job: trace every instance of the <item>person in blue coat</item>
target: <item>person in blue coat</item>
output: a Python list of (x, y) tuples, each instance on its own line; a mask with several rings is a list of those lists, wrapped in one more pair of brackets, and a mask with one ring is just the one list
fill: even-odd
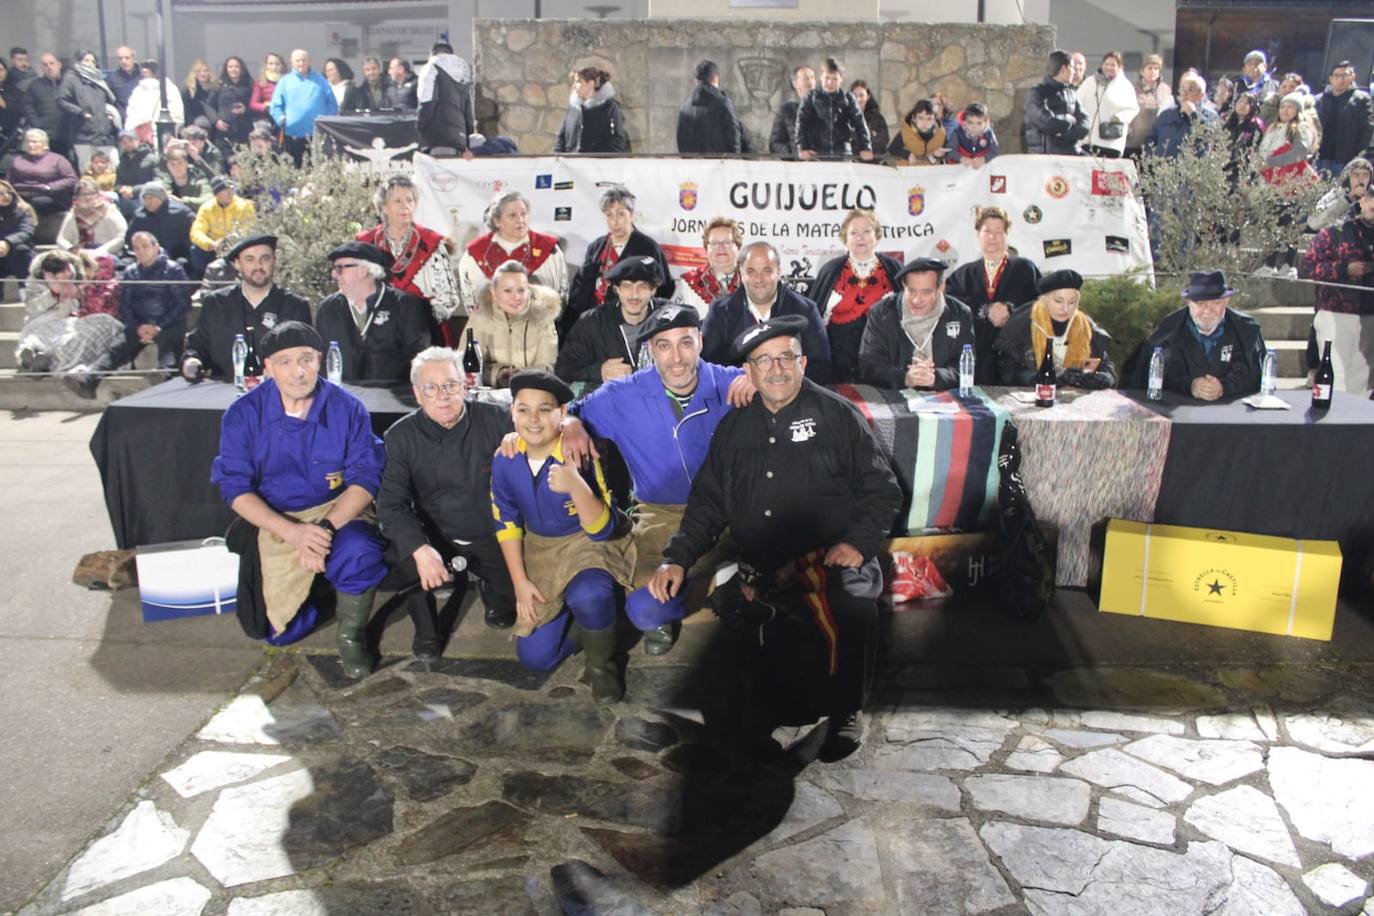
[(279, 643), (292, 641), (307, 633), (315, 615), (308, 598), (317, 576), (323, 575), (336, 591), (337, 643), (344, 673), (353, 679), (365, 676), (372, 668), (364, 631), (377, 587), (385, 576), (384, 543), (370, 517), (370, 508), (379, 489), (385, 454), (381, 440), (373, 433), (367, 409), (354, 395), (320, 377), (323, 343), (314, 328), (304, 322), (288, 321), (278, 324), (261, 342), (266, 380), (234, 402), (223, 416), (219, 454), (213, 462), (211, 477), (225, 501), (246, 525), (225, 539), (240, 556), (239, 620), (248, 635)]
[(338, 103), (331, 86), (324, 76), (312, 70), (309, 52), (297, 48), (291, 55), (292, 72), (281, 77), (276, 84), (269, 107), (269, 113), (274, 123), (281, 126), (284, 136), (284, 147), (299, 167), (314, 130), (315, 121), (318, 117), (338, 114)]
[(755, 241), (744, 246), (739, 255), (741, 286), (732, 294), (713, 303), (704, 319), (702, 357), (708, 362), (729, 366), (733, 341), (747, 329), (774, 317), (797, 315), (805, 318), (807, 325), (800, 338), (807, 360), (806, 377), (817, 384), (829, 384), (832, 376), (831, 352), (825, 328), (815, 303), (780, 282), (781, 270), (779, 253), (773, 245), (765, 241)]

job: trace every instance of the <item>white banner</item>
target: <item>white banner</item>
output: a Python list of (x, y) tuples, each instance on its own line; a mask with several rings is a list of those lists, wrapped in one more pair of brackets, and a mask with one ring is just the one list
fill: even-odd
[(530, 227), (561, 238), (574, 270), (589, 243), (607, 231), (597, 203), (605, 187), (622, 184), (637, 196), (636, 226), (661, 244), (676, 273), (704, 263), (701, 234), (705, 223), (719, 214), (742, 222), (746, 240), (768, 239), (780, 249), (786, 282), (805, 290), (820, 264), (843, 252), (837, 227), (854, 206), (875, 209), (884, 228), (879, 250), (903, 261), (930, 255), (956, 265), (979, 257), (973, 221), (981, 207), (999, 206), (1011, 216), (1010, 245), (1046, 271), (1070, 267), (1089, 277), (1151, 267), (1145, 213), (1131, 192), (1137, 177), (1131, 161), (1102, 161), (1087, 157), (1004, 155), (977, 170), (966, 166), (896, 167), (856, 163), (712, 159), (547, 157), (437, 160), (417, 153), (413, 160), (420, 193), (417, 221), (465, 243), (486, 230), (481, 215), (495, 192), (517, 189), (531, 202)]

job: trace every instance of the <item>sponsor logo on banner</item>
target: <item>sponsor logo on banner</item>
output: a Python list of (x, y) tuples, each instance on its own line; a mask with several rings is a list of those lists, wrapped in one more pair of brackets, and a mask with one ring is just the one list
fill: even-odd
[(1070, 184), (1067, 179), (1062, 176), (1054, 175), (1048, 179), (1045, 185), (1045, 192), (1051, 197), (1055, 199), (1062, 199), (1067, 196), (1070, 191)]
[(1130, 192), (1130, 186), (1129, 181), (1123, 172), (1094, 169), (1091, 173), (1091, 194), (1099, 196), (1124, 196)]
[(680, 208), (684, 210), (690, 211), (696, 208), (698, 200), (698, 185), (690, 181), (680, 183), (678, 200)]
[(554, 182), (553, 189), (556, 190), (561, 191), (574, 189), (574, 182), (570, 180), (565, 181)]
[(1043, 218), (1043, 212), (1037, 205), (1029, 205), (1023, 211), (1022, 216), (1024, 221), (1028, 224), (1032, 225), (1039, 224)]
[(459, 181), (457, 177), (451, 173), (442, 171), (437, 171), (431, 177), (431, 182), (435, 189), (444, 192), (450, 192), (456, 189), (459, 185)]
[(552, 187), (553, 183), (552, 174), (536, 174), (534, 185), (535, 189), (548, 189)]
[(924, 212), (925, 206), (925, 193), (924, 188), (920, 186), (909, 188), (907, 198), (907, 204), (908, 214), (912, 216), (919, 216)]
[(990, 193), (999, 194), (1003, 194), (1007, 193), (1007, 177), (1004, 175), (989, 175), (989, 189)]
[(1069, 239), (1048, 239), (1043, 242), (1044, 256), (1048, 258), (1053, 257), (1070, 255), (1072, 252), (1072, 241)]
[(1128, 238), (1120, 236), (1107, 235), (1105, 238), (1105, 247), (1108, 252), (1128, 254), (1130, 250), (1130, 244)]
[(572, 221), (572, 207), (556, 207), (554, 210), (554, 221)]

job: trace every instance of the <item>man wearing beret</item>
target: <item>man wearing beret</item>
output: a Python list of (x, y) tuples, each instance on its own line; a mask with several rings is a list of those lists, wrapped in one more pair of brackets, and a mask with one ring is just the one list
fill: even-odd
[(964, 346), (975, 344), (974, 321), (970, 307), (946, 294), (943, 276), (946, 266), (942, 260), (918, 258), (905, 265), (894, 277), (894, 290), (872, 306), (859, 348), (858, 370), (861, 381), (879, 388), (893, 389), (912, 388), (944, 391), (957, 387), (959, 359)]
[(741, 286), (735, 292), (712, 303), (703, 323), (703, 356), (709, 363), (730, 364), (732, 342), (747, 330), (775, 317), (796, 315), (805, 319), (806, 327), (800, 336), (807, 363), (806, 378), (823, 385), (831, 382), (831, 354), (828, 337), (816, 304), (781, 283), (780, 257), (776, 248), (768, 242), (757, 241), (745, 245), (739, 256)]
[(739, 335), (732, 356), (743, 364), (759, 395), (748, 406), (730, 413), (716, 430), (705, 461), (695, 477), (681, 524), (663, 552), (663, 562), (649, 582), (650, 593), (664, 603), (680, 592), (687, 571), (728, 527), (739, 550), (742, 604), (790, 610), (816, 622), (827, 649), (829, 731), (821, 755), (831, 761), (850, 755), (863, 740), (862, 710), (872, 684), (878, 644), (876, 600), (883, 587), (876, 555), (881, 541), (889, 532), (902, 500), (898, 485), (867, 424), (850, 403), (804, 378), (807, 361), (800, 342), (809, 322), (800, 316), (783, 316), (762, 322)]
[(317, 306), (314, 325), (325, 342), (338, 342), (343, 358), (343, 381), (405, 382), (408, 378), (413, 357), (428, 346), (430, 338), (426, 306), (416, 298), (384, 283), (390, 256), (373, 245), (349, 240), (327, 254), (338, 292), (323, 299)]
[(236, 334), (244, 334), (261, 359), (263, 338), (277, 325), (287, 321), (311, 323), (310, 306), (304, 298), (274, 284), (277, 238), (271, 235), (254, 235), (240, 241), (226, 253), (225, 258), (239, 273), (239, 284), (203, 294), (196, 326), (188, 336), (180, 371), (187, 380), (197, 381), (207, 375), (222, 380), (233, 380), (232, 349)]
[(1229, 308), (1229, 299), (1236, 291), (1229, 287), (1223, 271), (1191, 272), (1189, 286), (1181, 293), (1187, 305), (1165, 317), (1135, 354), (1131, 388), (1142, 389), (1148, 388), (1149, 365), (1154, 347), (1164, 348), (1164, 388), (1203, 401), (1211, 401), (1256, 393), (1259, 389), (1266, 346), (1259, 324), (1248, 316)]
[(605, 278), (616, 295), (608, 298), (605, 303), (583, 314), (573, 326), (555, 364), (555, 374), (567, 382), (584, 382), (589, 391), (607, 381), (628, 376), (647, 362), (639, 343), (639, 327), (658, 302), (654, 298), (656, 290), (664, 281), (662, 266), (655, 257), (635, 255), (620, 259), (606, 272)]
[(246, 634), (283, 644), (302, 637), (313, 627), (315, 612), (309, 596), (319, 574), (336, 590), (337, 642), (343, 670), (351, 678), (364, 677), (371, 669), (371, 658), (365, 643), (365, 629), (376, 588), (385, 576), (384, 544), (369, 515), (374, 496), (378, 492), (385, 455), (381, 441), (373, 434), (367, 409), (354, 395), (320, 377), (323, 344), (317, 332), (307, 323), (285, 320), (264, 336), (261, 348), (266, 380), (230, 405), (222, 420), (220, 449), (210, 476), (238, 518), (226, 541), (241, 558), (238, 615)]

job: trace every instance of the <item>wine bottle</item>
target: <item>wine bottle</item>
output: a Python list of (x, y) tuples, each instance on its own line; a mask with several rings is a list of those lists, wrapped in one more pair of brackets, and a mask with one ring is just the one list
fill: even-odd
[(245, 392), (254, 389), (261, 381), (263, 373), (263, 366), (256, 352), (254, 328), (250, 326), (246, 328), (245, 340), (247, 347), (243, 370), (243, 383)]
[(1057, 374), (1054, 367), (1053, 350), (1053, 343), (1047, 340), (1044, 357), (1040, 367), (1034, 378), (1034, 386), (1036, 398), (1035, 403), (1037, 407), (1049, 408), (1054, 406), (1056, 398), (1057, 382)]
[(1313, 409), (1326, 410), (1331, 406), (1334, 383), (1334, 373), (1331, 358), (1331, 340), (1324, 342), (1322, 359), (1315, 375), (1312, 390), (1312, 405)]
[(468, 329), (466, 333), (467, 338), (463, 360), (463, 366), (466, 378), (466, 386), (470, 389), (474, 389), (480, 386), (482, 382), (482, 358), (479, 346), (475, 339), (473, 329)]

